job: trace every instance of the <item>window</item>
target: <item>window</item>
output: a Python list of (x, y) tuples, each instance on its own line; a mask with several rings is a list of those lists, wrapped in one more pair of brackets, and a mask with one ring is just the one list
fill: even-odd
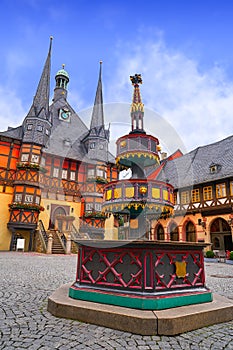
[(177, 192), (175, 192), (174, 195), (174, 205), (178, 204), (177, 203)]
[(25, 203), (32, 203), (33, 201), (33, 195), (27, 195), (26, 193), (25, 198)]
[(75, 171), (71, 171), (70, 174), (70, 179), (71, 181), (75, 181), (76, 179), (76, 175)]
[(102, 207), (103, 206), (99, 203), (96, 203), (95, 206), (95, 210), (97, 211), (101, 211)]
[(188, 204), (189, 202), (189, 192), (188, 191), (184, 191), (182, 192), (181, 193), (181, 204)]
[(97, 176), (103, 177), (103, 170), (97, 169), (96, 174), (97, 172)]
[(221, 170), (222, 166), (219, 164), (211, 164), (209, 168), (210, 169), (210, 173), (213, 174), (217, 173)]
[(220, 248), (220, 243), (219, 238), (215, 237), (213, 240), (213, 248), (218, 249)]
[(221, 183), (223, 184), (217, 184), (216, 187), (216, 197), (219, 198), (226, 197), (226, 187), (225, 183)]
[(88, 178), (94, 177), (95, 175), (95, 169), (88, 169)]
[(63, 179), (67, 179), (67, 170), (63, 169), (62, 172), (62, 177)]
[(91, 142), (93, 143), (90, 143), (90, 149), (94, 149), (95, 147), (95, 142)]
[(27, 162), (29, 158), (29, 154), (22, 154), (21, 157), (21, 161), (23, 162)]
[(45, 132), (46, 132), (46, 135), (49, 135), (49, 130), (47, 128)]
[(37, 127), (37, 131), (38, 131), (42, 132), (43, 130), (43, 126), (42, 125), (38, 125)]
[(193, 223), (189, 221), (186, 226), (186, 241), (189, 242), (196, 242), (196, 234), (195, 227)]
[(164, 235), (164, 230), (162, 226), (163, 225), (159, 225), (157, 229), (157, 239), (160, 240), (164, 240), (165, 236)]
[(97, 169), (96, 172), (97, 176), (104, 178), (106, 178), (106, 172), (105, 171), (101, 169)]
[(43, 156), (41, 159), (41, 166), (45, 166), (45, 158)]
[(39, 155), (36, 155), (32, 154), (31, 158), (31, 162), (34, 163), (39, 163)]
[(203, 196), (204, 200), (211, 200), (213, 197), (212, 190), (212, 186), (207, 186), (203, 188)]
[(173, 241), (179, 241), (179, 231), (178, 226), (174, 223), (172, 223), (169, 230), (170, 234), (170, 240)]
[(22, 202), (22, 194), (15, 194), (15, 202)]
[(217, 171), (217, 165), (211, 165), (210, 168), (210, 173), (216, 173)]
[(27, 126), (27, 130), (32, 130), (32, 128), (33, 124), (28, 124)]
[(199, 189), (195, 189), (193, 190), (192, 191), (192, 202), (199, 202), (200, 200), (200, 196)]
[(53, 177), (58, 177), (59, 175), (59, 168), (54, 168), (53, 171)]
[(233, 181), (231, 181), (230, 184), (230, 195), (233, 196)]
[(91, 203), (86, 203), (86, 209), (85, 207), (86, 211), (91, 211), (95, 208), (93, 208), (93, 204)]
[(40, 197), (38, 196), (36, 196), (35, 202), (38, 206), (40, 203)]

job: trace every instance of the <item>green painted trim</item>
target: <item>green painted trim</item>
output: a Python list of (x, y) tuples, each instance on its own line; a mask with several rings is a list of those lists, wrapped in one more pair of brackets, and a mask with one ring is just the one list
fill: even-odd
[(96, 302), (106, 304), (125, 307), (138, 309), (149, 310), (160, 310), (172, 308), (189, 305), (204, 303), (212, 301), (212, 293), (207, 291), (208, 292), (201, 292), (193, 293), (182, 295), (177, 295), (157, 297), (154, 298), (138, 297), (126, 295), (127, 296), (121, 295), (91, 291), (83, 290), (70, 287), (69, 292), (69, 297), (86, 301)]

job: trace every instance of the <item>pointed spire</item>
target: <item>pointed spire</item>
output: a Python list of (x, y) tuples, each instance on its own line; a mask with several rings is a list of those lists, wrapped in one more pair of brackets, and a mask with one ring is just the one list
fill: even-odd
[(50, 85), (50, 78), (51, 56), (51, 52), (53, 36), (50, 37), (50, 42), (49, 49), (47, 57), (42, 73), (37, 89), (36, 93), (34, 97), (32, 105), (29, 111), (27, 116), (30, 117), (39, 117), (43, 119), (49, 119), (49, 107)]
[(145, 133), (144, 129), (143, 128), (144, 106), (141, 99), (139, 84), (142, 84), (142, 81), (141, 74), (135, 74), (134, 76), (130, 76), (130, 79), (134, 88), (133, 96), (132, 100), (131, 109), (131, 117), (132, 129), (131, 133)]
[(105, 125), (104, 124), (104, 119), (103, 104), (102, 85), (102, 61), (100, 61), (100, 66), (98, 83), (97, 88), (94, 105), (92, 115), (90, 129), (91, 129)]

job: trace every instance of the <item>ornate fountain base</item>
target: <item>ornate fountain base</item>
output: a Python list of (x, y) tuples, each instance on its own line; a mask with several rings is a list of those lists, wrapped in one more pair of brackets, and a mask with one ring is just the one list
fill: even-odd
[(76, 282), (72, 286), (64, 285), (54, 292), (48, 299), (48, 311), (55, 316), (67, 318), (133, 333), (144, 335), (174, 335), (217, 323), (226, 322), (233, 319), (233, 301), (215, 294), (212, 301), (212, 294), (205, 286), (204, 263), (202, 250), (203, 244), (149, 242), (89, 241), (79, 242), (79, 250)]
[(194, 243), (159, 242), (143, 241), (92, 241), (90, 246), (90, 241), (79, 242), (79, 252), (76, 282), (70, 287), (69, 296), (75, 299), (97, 302), (107, 304), (147, 310), (159, 310), (194, 304), (204, 303), (212, 301), (212, 294), (205, 286), (204, 264), (203, 251), (204, 244)]
[(205, 286), (204, 263), (202, 250), (203, 244), (146, 242), (92, 241), (79, 241), (79, 250), (76, 282), (72, 286), (64, 285), (54, 292), (48, 299), (48, 311), (55, 316), (73, 319), (106, 327), (143, 335), (174, 335), (217, 323), (226, 322), (233, 319), (233, 301), (215, 294), (212, 301), (212, 294)]

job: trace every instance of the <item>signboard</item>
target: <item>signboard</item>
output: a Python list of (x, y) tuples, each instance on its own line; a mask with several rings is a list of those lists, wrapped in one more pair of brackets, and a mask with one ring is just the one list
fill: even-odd
[(25, 239), (19, 238), (17, 240), (16, 250), (21, 249), (24, 251), (25, 241)]

